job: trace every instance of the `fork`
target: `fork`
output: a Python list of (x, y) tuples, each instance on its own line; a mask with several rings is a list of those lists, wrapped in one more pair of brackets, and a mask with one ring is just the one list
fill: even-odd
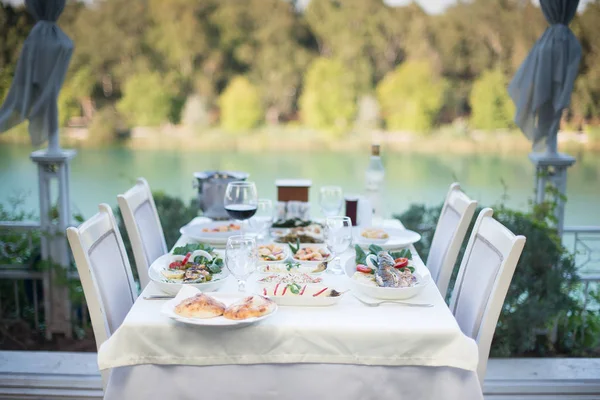
[(423, 308), (433, 307), (433, 304), (425, 303), (413, 303), (401, 301), (389, 300), (378, 301), (374, 302), (370, 302), (366, 301), (355, 295), (353, 296), (362, 303), (370, 307), (377, 307), (382, 304), (388, 303), (392, 304), (396, 304), (405, 305), (411, 307), (425, 307)]

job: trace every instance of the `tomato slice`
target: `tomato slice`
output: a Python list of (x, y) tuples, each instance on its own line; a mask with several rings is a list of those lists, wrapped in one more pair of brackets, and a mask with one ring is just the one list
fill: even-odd
[(358, 264), (357, 267), (357, 271), (364, 273), (372, 273), (372, 269), (362, 264)]
[(183, 265), (181, 261), (175, 261), (169, 264), (169, 269), (178, 269)]
[(407, 266), (408, 264), (408, 259), (406, 258), (398, 258), (395, 260), (395, 264), (394, 267), (397, 268), (403, 268)]

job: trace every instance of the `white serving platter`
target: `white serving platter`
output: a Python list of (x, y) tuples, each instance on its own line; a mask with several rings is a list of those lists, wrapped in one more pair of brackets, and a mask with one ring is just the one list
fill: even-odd
[[(274, 315), (277, 311), (277, 305), (271, 313), (261, 317), (251, 318), (240, 320), (232, 320), (221, 316), (205, 319), (184, 317), (175, 313), (175, 307), (184, 300), (195, 295), (201, 291), (192, 287), (185, 287), (180, 290), (176, 297), (164, 303), (161, 309), (162, 314), (176, 321), (191, 325), (217, 327), (241, 327), (250, 325), (261, 321)], [(222, 302), (227, 306), (245, 297), (243, 293), (209, 293), (210, 296)]]
[(388, 233), (389, 238), (385, 240), (377, 239), (369, 239), (362, 236), (361, 234), (364, 228), (356, 227), (353, 230), (354, 243), (365, 249), (369, 247), (370, 245), (375, 244), (386, 250), (398, 249), (407, 247), (421, 240), (421, 236), (419, 233), (409, 230), (393, 228), (382, 228)]

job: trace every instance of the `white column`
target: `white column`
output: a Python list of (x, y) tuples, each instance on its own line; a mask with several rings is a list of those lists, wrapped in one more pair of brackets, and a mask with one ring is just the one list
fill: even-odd
[[(42, 150), (31, 153), (30, 157), (38, 166), (40, 210), (40, 223), (42, 231), (41, 243), (42, 247), (42, 258), (58, 268), (48, 272), (50, 276), (50, 297), (44, 299), (47, 337), (58, 333), (70, 338), (72, 334), (71, 317), (71, 307), (68, 288), (62, 280), (70, 266), (71, 258), (66, 236), (66, 229), (70, 224), (71, 219), (69, 181), (70, 161), (77, 153), (73, 150), (67, 150), (51, 151)], [(53, 181), (57, 183), (58, 190), (57, 197), (53, 199), (52, 192)]]

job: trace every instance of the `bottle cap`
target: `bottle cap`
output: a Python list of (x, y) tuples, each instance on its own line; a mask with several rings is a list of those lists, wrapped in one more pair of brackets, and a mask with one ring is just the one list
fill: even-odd
[(374, 156), (379, 156), (380, 154), (380, 145), (378, 144), (373, 144), (371, 148), (371, 154)]

